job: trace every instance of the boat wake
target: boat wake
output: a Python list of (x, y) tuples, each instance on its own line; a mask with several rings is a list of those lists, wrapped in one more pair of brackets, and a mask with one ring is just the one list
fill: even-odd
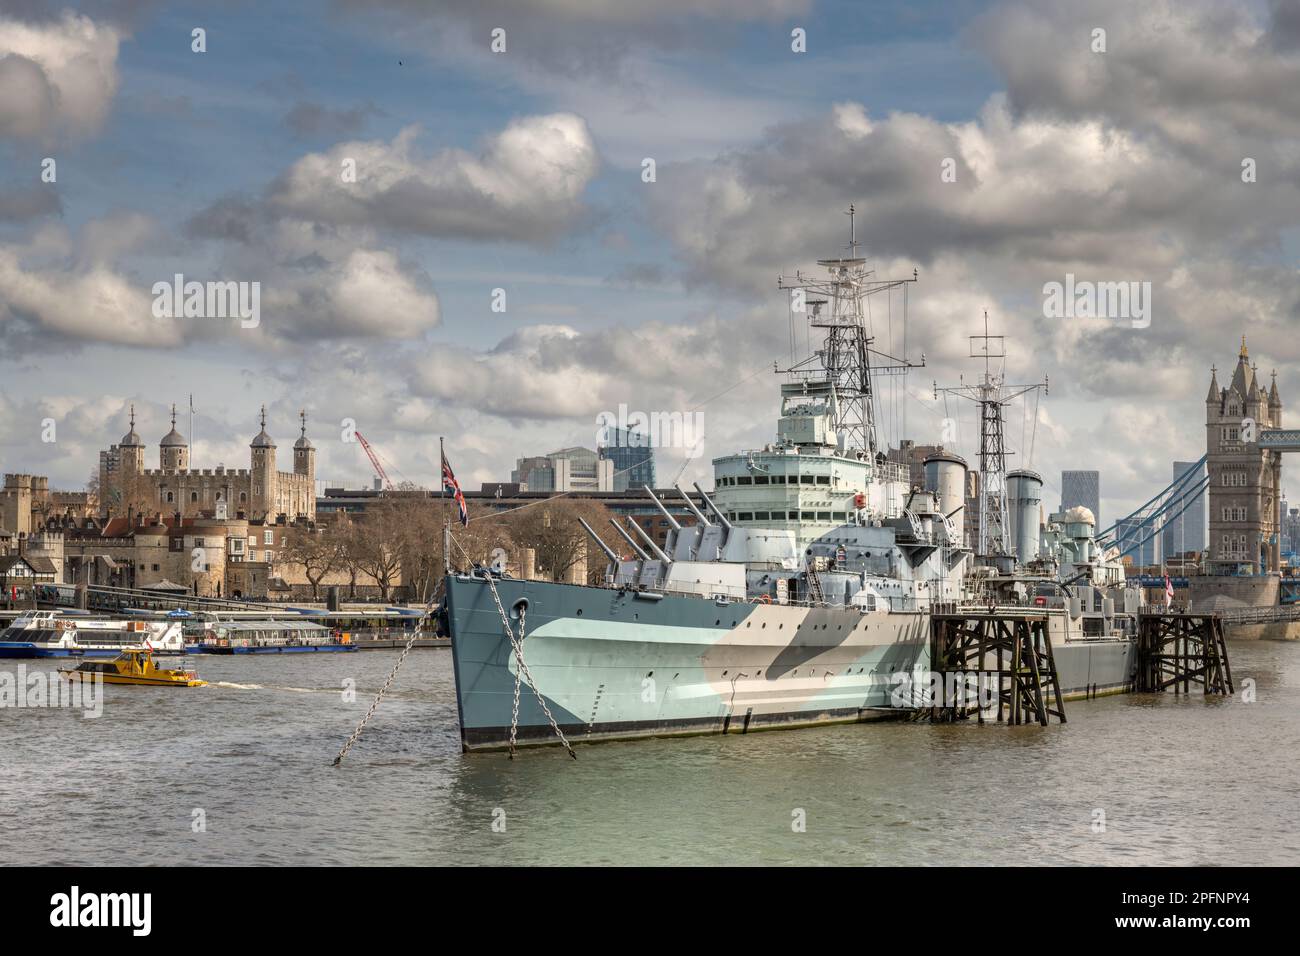
[(278, 686), (269, 686), (253, 683), (243, 683), (223, 681), (213, 681), (210, 686), (233, 689), (250, 690), (267, 690), (297, 693), (333, 693), (338, 692), (331, 688), (313, 688)]

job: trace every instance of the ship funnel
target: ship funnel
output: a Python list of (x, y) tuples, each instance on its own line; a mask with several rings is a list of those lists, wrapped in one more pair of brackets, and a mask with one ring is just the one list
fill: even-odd
[(1039, 554), (1040, 522), (1043, 480), (1038, 473), (1027, 470), (1016, 470), (1007, 474), (1007, 506), (1009, 514), (1009, 536), (1019, 563), (1023, 565), (1037, 558)]
[(952, 520), (959, 531), (964, 530), (967, 474), (967, 465), (964, 459), (952, 453), (941, 451), (926, 458), (923, 464), (925, 489), (936, 496), (939, 510)]

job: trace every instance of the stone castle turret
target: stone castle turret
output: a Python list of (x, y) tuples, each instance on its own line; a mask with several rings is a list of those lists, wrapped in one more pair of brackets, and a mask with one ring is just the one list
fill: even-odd
[(135, 430), (135, 419), (134, 404), (130, 408), (130, 428), (128, 433), (123, 437), (119, 446), (118, 466), (123, 473), (134, 475), (142, 474), (145, 468), (145, 445)]
[(250, 499), (252, 514), (258, 517), (275, 513), (278, 497), (276, 463), (276, 445), (266, 430), (266, 410), (263, 404), (260, 417), (261, 429), (250, 444), (251, 454), (251, 472), (252, 486)]
[(294, 474), (305, 476), (314, 488), (315, 458), (315, 450), (311, 442), (306, 436), (306, 417), (305, 410), (300, 411), (301, 429), (300, 436), (294, 443)]
[(160, 468), (164, 470), (187, 470), (189, 466), (189, 446), (184, 436), (180, 434), (176, 428), (176, 407), (173, 403), (172, 408), (171, 419), (172, 429), (160, 440)]

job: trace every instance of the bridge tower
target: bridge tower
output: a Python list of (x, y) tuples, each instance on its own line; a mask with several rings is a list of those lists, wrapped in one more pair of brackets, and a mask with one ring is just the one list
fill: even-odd
[(1264, 389), (1256, 367), (1250, 364), (1247, 345), (1243, 335), (1237, 363), (1227, 387), (1220, 388), (1214, 367), (1206, 403), (1209, 534), (1209, 572), (1259, 574), (1281, 572), (1280, 502), (1282, 450), (1280, 436), (1282, 405), (1274, 374), (1270, 388)]

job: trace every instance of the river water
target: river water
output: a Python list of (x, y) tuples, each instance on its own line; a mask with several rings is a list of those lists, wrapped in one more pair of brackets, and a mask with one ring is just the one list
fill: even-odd
[[(742, 864), (1298, 864), (1300, 853), (1300, 644), (1237, 641), (1228, 647), (1238, 690), (1253, 680), (1256, 701), (1137, 695), (1066, 704), (1068, 724), (1051, 728), (897, 723), (581, 746), (576, 763), (559, 750), (466, 756), (459, 751), (450, 650), (414, 650), (359, 744), (339, 769), (330, 764), (397, 658), (395, 650), (323, 655), (196, 658), (206, 688), (105, 687), (102, 717), (88, 720), (72, 709), (0, 708), (0, 864)], [(57, 662), (2, 661), (0, 673), (50, 671)], [(347, 680), (355, 681), (356, 700), (343, 699)]]

